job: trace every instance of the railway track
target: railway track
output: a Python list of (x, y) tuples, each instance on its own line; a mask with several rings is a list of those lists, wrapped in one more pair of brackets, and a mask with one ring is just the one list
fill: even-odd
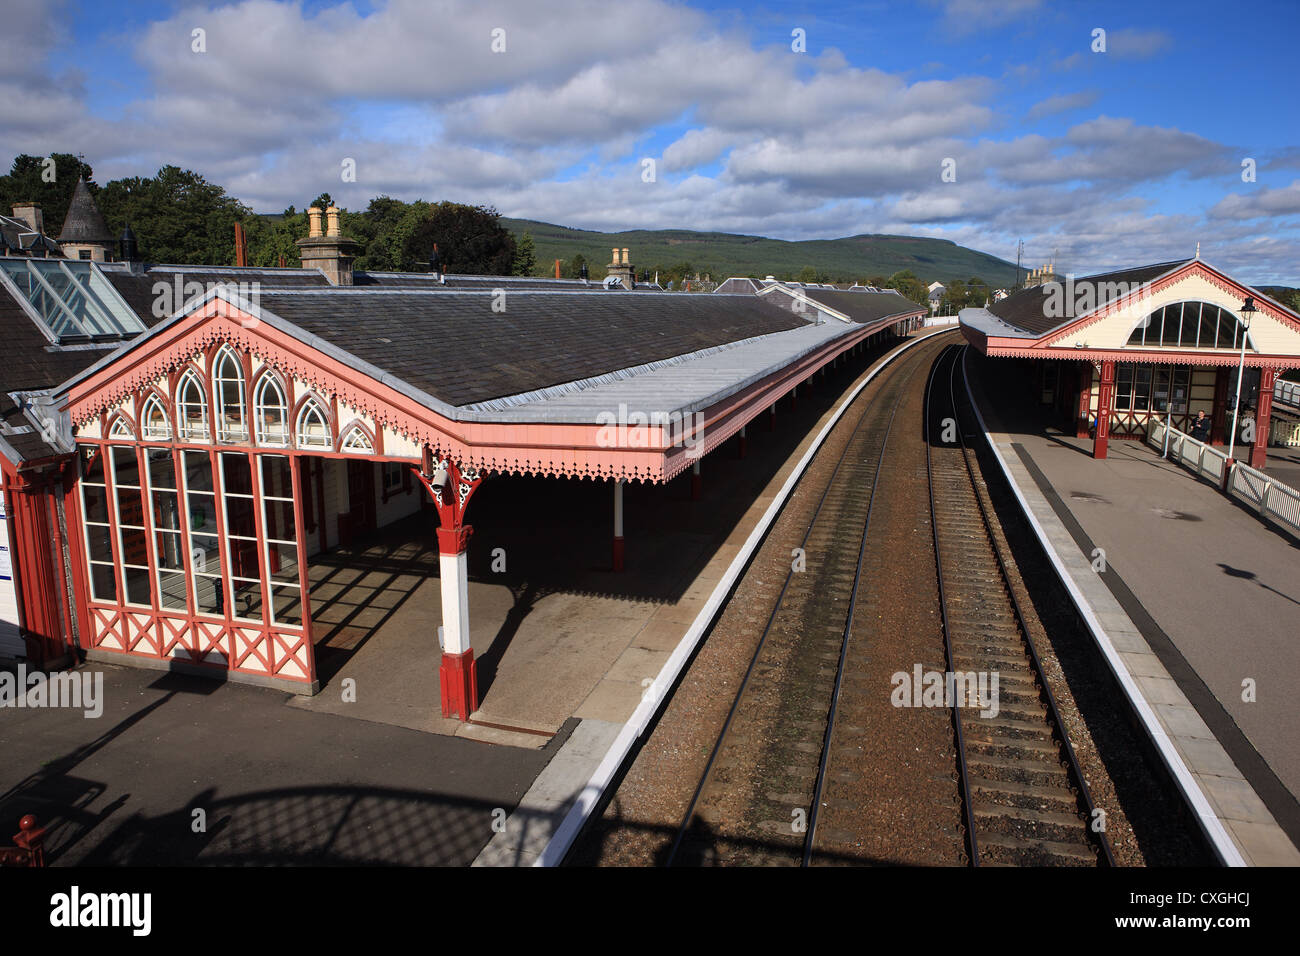
[(1008, 575), (1006, 563), (990, 525), (990, 509), (977, 476), (975, 453), (967, 447), (968, 409), (957, 398), (963, 346), (949, 346), (934, 364), (926, 390), (925, 418), (930, 507), (948, 675), (977, 675), (973, 681), (947, 679), (944, 689), (953, 720), (968, 860), (971, 865), (1114, 865), (1113, 857), (1084, 779), (1057, 710)]
[(812, 858), (844, 670), (846, 652), (863, 577), (863, 561), (878, 480), (885, 464), (888, 440), (909, 382), (933, 351), (920, 349), (903, 359), (872, 400), (865, 400), (851, 436), (825, 487), (788, 573), (667, 857), (667, 865), (808, 865)]

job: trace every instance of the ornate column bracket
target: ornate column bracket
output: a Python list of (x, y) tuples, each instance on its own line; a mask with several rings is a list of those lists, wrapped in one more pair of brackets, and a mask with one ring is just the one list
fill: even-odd
[(470, 526), (464, 524), (464, 515), (471, 497), (480, 485), (485, 476), (480, 470), (466, 469), (449, 457), (436, 458), (430, 449), (426, 447), (422, 466), (417, 472), (417, 476), (433, 498), (439, 515), (441, 530), (463, 532), (462, 545), (468, 540)]

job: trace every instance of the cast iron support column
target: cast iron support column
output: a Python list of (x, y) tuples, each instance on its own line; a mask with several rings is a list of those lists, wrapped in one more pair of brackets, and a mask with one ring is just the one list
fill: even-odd
[(442, 606), (442, 653), (440, 669), (441, 716), (468, 720), (479, 704), (476, 668), (470, 630), (468, 598), (468, 544), (473, 528), (463, 520), (469, 499), (482, 481), (482, 474), (476, 470), (461, 467), (451, 458), (436, 459), (427, 447), (419, 477), (432, 496), (439, 514), (440, 526), (437, 530)]
[(1215, 386), (1211, 418), (1212, 420), (1211, 445), (1223, 445), (1226, 438), (1226, 425), (1227, 399), (1230, 371), (1227, 367), (1221, 366), (1216, 369)]
[(702, 485), (701, 462), (698, 458), (693, 464), (692, 475), (691, 496), (693, 500), (700, 500), (702, 493)]
[(1111, 412), (1115, 377), (1115, 361), (1107, 360), (1102, 363), (1098, 410), (1093, 455), (1094, 459), (1105, 459), (1107, 455)]
[(742, 426), (739, 432), (738, 451), (738, 458), (745, 459), (747, 450), (747, 426)]
[(1076, 437), (1082, 439), (1089, 437), (1090, 431), (1091, 401), (1092, 395), (1092, 376), (1093, 368), (1091, 362), (1085, 362), (1077, 377), (1080, 388)]
[(624, 480), (616, 479), (614, 483), (614, 526), (613, 549), (613, 571), (618, 572), (624, 571), (624, 529), (623, 492)]
[(1263, 469), (1266, 463), (1268, 442), (1271, 429), (1271, 408), (1277, 372), (1276, 368), (1261, 368), (1260, 382), (1255, 420), (1255, 438), (1250, 455), (1250, 466), (1257, 469)]

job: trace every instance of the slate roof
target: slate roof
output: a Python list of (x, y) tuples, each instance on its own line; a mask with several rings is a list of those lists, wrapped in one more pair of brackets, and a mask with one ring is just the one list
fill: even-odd
[(622, 294), (529, 290), (507, 293), (504, 311), (494, 313), (491, 291), (378, 291), (336, 289), (327, 294), (263, 291), (260, 307), (449, 405), (462, 406), (559, 385), (771, 333), (806, 327), (807, 321), (752, 297), (680, 293), (653, 297)]
[(79, 180), (75, 189), (58, 239), (59, 243), (70, 242), (111, 243), (115, 241), (93, 200), (88, 187), (84, 180)]
[(0, 254), (43, 255), (47, 253), (52, 256), (61, 256), (62, 252), (57, 242), (49, 237), (34, 231), (27, 222), (12, 217), (0, 215)]
[(896, 315), (905, 315), (926, 310), (922, 306), (893, 291), (883, 292), (872, 292), (849, 290), (810, 289), (805, 293), (807, 298), (827, 306), (848, 316), (853, 321), (860, 324), (869, 324)]
[[(1071, 315), (1066, 317), (1045, 314), (1050, 291), (1050, 286), (1036, 286), (1019, 291), (991, 304), (987, 310), (1000, 321), (1014, 328), (1038, 337), (1075, 320), (1078, 316)], [(1128, 286), (1149, 282), (1185, 264), (1188, 260), (1177, 260), (1073, 279), (1075, 299), (1086, 286), (1093, 285), (1093, 300), (1099, 308), (1116, 297), (1118, 291), (1112, 284), (1122, 283)], [(1103, 284), (1112, 285), (1112, 288), (1097, 288)]]
[[(256, 283), (261, 290), (280, 288), (332, 288), (323, 274), (317, 270), (240, 268), (236, 267), (186, 267), (145, 265), (143, 272), (129, 272), (123, 264), (100, 264), (101, 270), (116, 290), (148, 326), (160, 321), (160, 317), (153, 314), (155, 298), (154, 285), (164, 281), (173, 287), (179, 276), (183, 295), (186, 283), (197, 282), (204, 284), (205, 291), (209, 283)], [(171, 308), (178, 308), (184, 303), (176, 301)]]
[[(544, 277), (478, 276), (444, 274), (444, 281), (440, 282), (430, 273), (397, 273), (357, 271), (354, 275), (354, 287), (368, 288), (489, 289), (493, 288), (585, 291), (600, 292), (605, 291), (602, 280), (590, 279), (585, 283), (579, 279), (557, 279)], [(661, 286), (650, 283), (638, 283), (632, 291), (664, 291)]]

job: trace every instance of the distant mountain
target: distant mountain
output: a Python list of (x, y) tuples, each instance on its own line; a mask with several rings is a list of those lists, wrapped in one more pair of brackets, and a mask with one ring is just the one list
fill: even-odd
[(634, 230), (611, 233), (576, 229), (543, 222), (502, 217), (501, 222), (519, 238), (527, 230), (534, 240), (538, 266), (550, 275), (555, 258), (567, 261), (579, 253), (587, 259), (592, 278), (602, 277), (613, 247), (626, 248), (636, 269), (664, 269), (688, 261), (695, 272), (711, 274), (716, 280), (732, 276), (796, 275), (808, 265), (835, 281), (887, 277), (900, 270), (910, 270), (925, 283), (978, 277), (993, 287), (1010, 286), (1016, 279), (1016, 264), (941, 239), (884, 235), (863, 235), (827, 240), (788, 241), (736, 234), (682, 230)]

